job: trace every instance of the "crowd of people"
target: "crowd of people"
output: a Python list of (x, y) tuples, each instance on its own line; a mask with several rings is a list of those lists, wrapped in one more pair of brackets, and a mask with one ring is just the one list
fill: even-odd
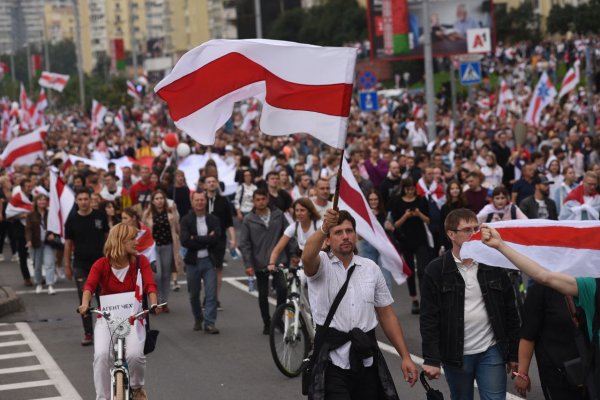
[[(81, 299), (90, 299), (85, 283), (96, 260), (104, 256), (104, 243), (109, 231), (120, 224), (136, 228), (137, 252), (146, 256), (153, 271), (158, 302), (167, 302), (171, 290), (179, 290), (178, 275), (186, 274), (194, 329), (216, 335), (222, 273), (228, 249), (235, 256), (239, 250), (246, 275), (256, 278), (263, 333), (268, 334), (271, 321), (268, 305), (270, 275), (273, 279), (278, 305), (286, 300), (286, 289), (275, 266), (284, 263), (301, 264), (304, 247), (310, 237), (322, 230), (326, 210), (331, 208), (340, 162), (339, 153), (304, 134), (282, 137), (262, 135), (256, 117), (250, 118), (249, 103), (239, 103), (227, 124), (217, 132), (214, 146), (202, 146), (180, 133), (179, 140), (188, 144), (193, 154), (208, 156), (208, 161), (197, 172), (198, 180), (191, 182), (174, 157), (160, 147), (170, 125), (167, 109), (150, 94), (130, 109), (122, 108), (125, 119), (125, 133), (118, 130), (111, 113), (91, 132), (89, 116), (81, 110), (56, 110), (48, 115), (50, 127), (45, 144), (46, 158), (29, 165), (13, 165), (0, 173), (0, 244), (8, 236), (13, 262), (18, 260), (25, 285), (54, 295), (56, 279), (74, 279)], [(456, 252), (463, 241), (482, 224), (513, 219), (599, 220), (600, 137), (597, 133), (600, 99), (596, 93), (590, 105), (586, 93), (576, 90), (542, 111), (540, 126), (528, 126), (524, 139), (515, 135), (515, 125), (524, 115), (531, 97), (532, 80), (541, 71), (555, 72), (557, 63), (572, 64), (584, 55), (585, 40), (577, 39), (555, 44), (498, 46), (496, 54), (484, 62), (486, 74), (499, 73), (515, 95), (506, 105), (506, 115), (494, 112), (498, 97), (485, 82), (472, 102), (461, 102), (458, 115), (452, 118), (448, 97), (443, 92), (437, 97), (436, 138), (428, 140), (421, 95), (408, 92), (396, 97), (381, 97), (378, 112), (362, 113), (354, 98), (349, 119), (346, 152), (350, 168), (371, 209), (412, 271), (407, 283), (412, 314), (420, 315), (425, 357), (429, 377), (438, 376), (440, 364), (445, 366), (453, 398), (472, 398), (473, 377), (479, 361), (472, 361), (469, 378), (459, 375), (464, 356), (492, 349), (518, 373), (517, 384), (521, 393), (526, 388), (518, 344), (519, 317), (510, 304), (509, 284), (498, 270), (489, 272), (487, 288), (500, 291), (495, 301), (505, 304), (510, 318), (495, 325), (479, 291), (463, 293), (473, 311), (460, 325), (456, 325), (456, 309), (446, 316), (462, 348), (441, 348), (450, 344), (425, 342), (436, 336), (431, 314), (439, 284), (451, 291), (461, 282), (441, 282), (435, 264), (454, 263), (466, 283), (480, 278)], [(64, 233), (47, 231), (51, 170), (56, 171), (75, 194), (75, 206), (66, 220)], [(543, 306), (526, 303), (521, 315), (524, 329), (520, 343), (536, 336), (529, 320)], [(545, 372), (556, 360), (537, 356), (547, 362), (540, 372), (545, 393), (552, 398), (557, 381)], [(359, 239), (360, 254), (381, 266), (376, 248)], [(90, 315), (83, 315), (84, 345), (93, 344), (94, 332)], [(389, 292), (394, 284), (390, 271), (379, 267)], [(597, 126), (589, 126), (587, 112), (591, 106)], [(236, 173), (229, 177), (219, 165), (232, 167)], [(107, 160), (106, 170), (90, 160)], [(116, 161), (126, 156), (131, 162), (124, 166)], [(469, 379), (471, 392), (463, 393)], [(487, 386), (479, 382), (481, 394)], [(481, 339), (490, 345), (483, 350)]]

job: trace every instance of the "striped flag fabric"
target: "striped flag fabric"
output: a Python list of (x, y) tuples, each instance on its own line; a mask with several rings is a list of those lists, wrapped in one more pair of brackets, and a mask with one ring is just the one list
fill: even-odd
[(61, 92), (63, 91), (69, 80), (69, 75), (60, 74), (47, 71), (43, 71), (38, 81), (39, 85), (44, 88), (51, 89)]
[(19, 165), (27, 164), (31, 165), (39, 158), (44, 158), (44, 151), (43, 142), (47, 132), (48, 126), (44, 126), (30, 133), (15, 138), (10, 141), (0, 156), (0, 158), (4, 167), (9, 167), (14, 164)]
[(290, 42), (258, 39), (232, 40), (217, 39), (209, 41), (185, 54), (177, 63), (170, 74), (155, 87), (155, 91), (168, 105), (171, 116), (177, 126), (201, 144), (210, 145), (215, 142), (215, 132), (225, 124), (232, 114), (234, 103), (252, 97), (260, 98), (263, 103), (260, 127), (265, 134), (280, 136), (298, 133), (308, 133), (326, 144), (340, 149), (344, 147), (354, 76), (357, 49), (350, 48), (322, 47)]
[(48, 103), (46, 94), (44, 89), (42, 88), (38, 97), (34, 110), (33, 114), (31, 116), (31, 125), (34, 127), (40, 127), (45, 125), (45, 115), (44, 110), (48, 107)]
[[(547, 269), (575, 276), (581, 276), (600, 277), (600, 240), (600, 221), (559, 221), (536, 219), (501, 221), (488, 224), (497, 230), (507, 245), (534, 260)], [(461, 247), (461, 258), (470, 258), (489, 265), (515, 269), (514, 265), (499, 252), (481, 243), (481, 233), (477, 233)]]
[(136, 237), (136, 241), (137, 243), (136, 247), (138, 254), (146, 256), (150, 262), (154, 262), (156, 259), (156, 249), (155, 242), (153, 238), (151, 230), (143, 224), (140, 223), (140, 228)]
[(119, 110), (115, 116), (114, 121), (114, 122), (118, 129), (120, 133), (121, 138), (124, 138), (126, 134), (125, 124), (124, 120), (124, 116), (122, 110)]
[(557, 94), (557, 92), (546, 72), (544, 72), (537, 84), (528, 109), (524, 122), (536, 126), (539, 124), (541, 114), (544, 108), (552, 103)]
[(500, 89), (499, 93), (498, 100), (496, 115), (501, 118), (506, 118), (508, 111), (507, 105), (514, 99), (513, 93), (506, 81), (503, 78), (500, 82)]
[(259, 114), (258, 105), (258, 100), (254, 99), (248, 109), (244, 116), (242, 124), (240, 127), (241, 130), (247, 133), (250, 132), (254, 121), (258, 118)]
[(97, 136), (97, 129), (103, 126), (104, 118), (108, 111), (108, 109), (99, 102), (93, 98), (92, 104), (91, 117), (91, 132), (93, 136)]
[(3, 104), (2, 110), (1, 121), (1, 131), (0, 135), (2, 142), (8, 142), (12, 136), (12, 132), (13, 122), (10, 115), (9, 105)]
[(580, 70), (579, 68), (580, 62), (578, 59), (570, 69), (569, 69), (564, 77), (561, 85), (561, 89), (559, 93), (558, 98), (559, 99), (568, 94), (568, 93), (576, 88), (580, 81)]
[(47, 230), (61, 236), (62, 239), (64, 237), (65, 228), (64, 230), (65, 223), (75, 203), (75, 196), (72, 189), (63, 181), (56, 171), (50, 171), (50, 192), (49, 197), (48, 226)]
[(340, 183), (339, 202), (339, 209), (344, 209), (351, 212), (356, 221), (356, 228), (357, 234), (377, 249), (381, 258), (381, 266), (390, 272), (397, 284), (402, 284), (411, 273), (410, 269), (393, 244), (388, 237), (384, 229), (370, 209), (368, 203), (351, 171), (350, 167), (345, 158), (342, 162), (342, 179)]
[(127, 81), (127, 94), (135, 99), (140, 99), (140, 95), (137, 90), (135, 85), (132, 81), (128, 80)]
[[(139, 313), (143, 310), (143, 297), (144, 293), (143, 288), (143, 281), (140, 267), (137, 271), (135, 291), (134, 296), (136, 302), (132, 315)], [(145, 341), (146, 337), (145, 319), (138, 319), (135, 323), (136, 329), (136, 333), (139, 341)]]
[[(6, 209), (6, 218), (8, 219), (13, 218), (19, 215), (24, 213), (28, 213), (32, 211), (33, 207), (32, 201), (25, 195), (21, 192), (20, 186), (16, 193), (10, 199)], [(25, 224), (24, 219), (21, 219), (21, 223)]]

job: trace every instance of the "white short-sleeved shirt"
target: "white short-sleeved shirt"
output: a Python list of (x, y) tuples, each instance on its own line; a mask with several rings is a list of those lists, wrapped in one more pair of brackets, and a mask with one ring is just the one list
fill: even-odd
[[(385, 280), (379, 267), (371, 260), (355, 255), (350, 265), (356, 265), (354, 273), (350, 279), (346, 293), (341, 301), (330, 326), (342, 332), (349, 332), (355, 327), (367, 332), (377, 327), (377, 318), (374, 307), (384, 307), (393, 303), (393, 299), (386, 285)], [(337, 257), (322, 251), (319, 255), (320, 259), (319, 268), (316, 274), (308, 278), (309, 299), (314, 321), (320, 326), (324, 324), (330, 308), (336, 296), (346, 279), (348, 270)], [(349, 355), (351, 343), (350, 341), (335, 350), (330, 352), (329, 356), (332, 363), (337, 366), (344, 369), (350, 369)], [(372, 365), (374, 359), (370, 358), (363, 362), (367, 367)]]
[(316, 229), (319, 229), (322, 224), (321, 219), (315, 222), (311, 221), (308, 231), (304, 232), (300, 224), (296, 224), (296, 222), (292, 222), (285, 230), (283, 234), (289, 238), (295, 238), (301, 251), (303, 250), (306, 242), (311, 235), (316, 232)]

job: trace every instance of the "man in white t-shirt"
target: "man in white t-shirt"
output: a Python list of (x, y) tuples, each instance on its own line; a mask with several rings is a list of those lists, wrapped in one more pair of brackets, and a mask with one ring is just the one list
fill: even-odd
[(333, 203), (329, 200), (331, 195), (329, 182), (325, 179), (318, 179), (315, 185), (316, 196), (311, 199), (317, 210), (321, 216), (322, 219), (327, 209), (332, 208)]
[[(379, 321), (385, 334), (402, 358), (402, 369), (405, 380), (412, 385), (417, 381), (418, 372), (410, 356), (400, 323), (391, 306), (393, 301), (379, 267), (371, 260), (355, 255), (357, 238), (355, 221), (348, 211), (328, 209), (325, 215), (323, 224), (306, 242), (302, 257), (305, 273), (308, 279), (309, 297), (314, 320), (317, 325), (314, 352), (316, 356), (309, 391), (309, 398), (332, 398), (347, 399), (378, 399), (381, 392), (385, 390), (386, 398), (397, 396), (393, 381), (375, 338), (375, 329)], [(337, 294), (347, 284), (347, 289), (326, 331), (324, 326), (327, 315)], [(328, 251), (321, 251), (323, 245), (327, 246)]]

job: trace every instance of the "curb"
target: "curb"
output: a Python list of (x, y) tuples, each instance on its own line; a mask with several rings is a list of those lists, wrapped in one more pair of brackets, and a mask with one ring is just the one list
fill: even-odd
[(23, 303), (21, 299), (17, 295), (13, 289), (9, 286), (0, 286), (0, 318), (6, 315), (17, 312), (23, 310)]

